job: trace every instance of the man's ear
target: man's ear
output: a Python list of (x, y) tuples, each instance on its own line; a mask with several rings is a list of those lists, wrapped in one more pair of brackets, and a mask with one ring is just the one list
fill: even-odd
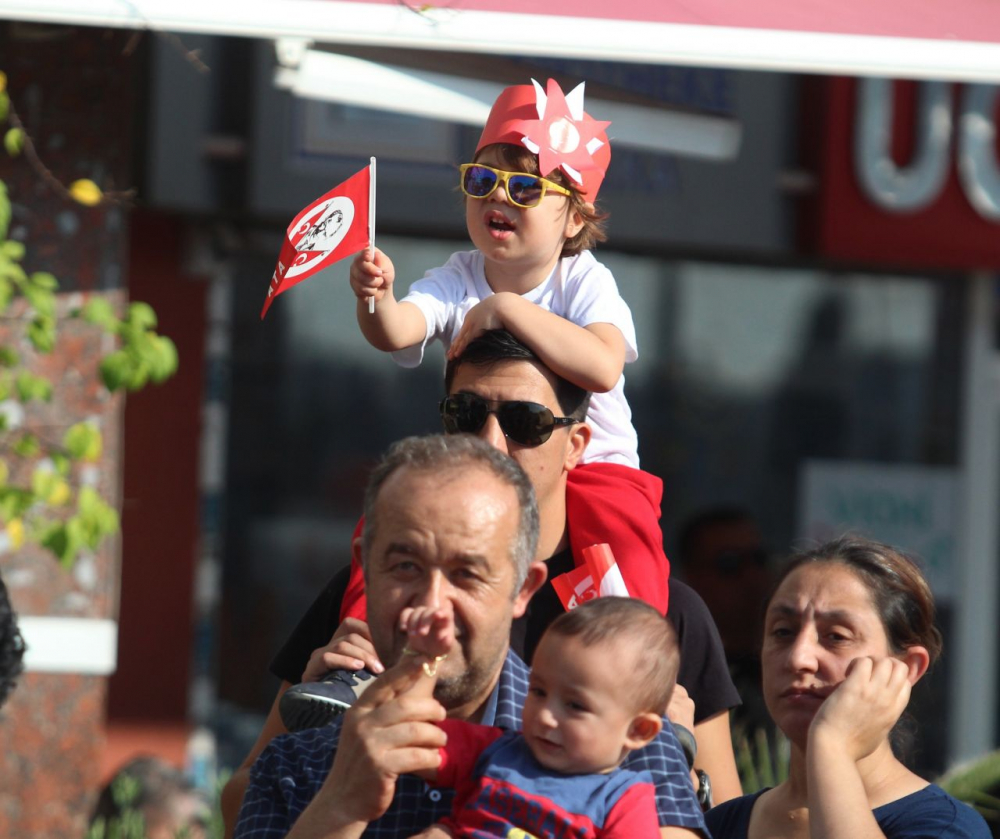
[(564, 463), (564, 468), (567, 472), (576, 467), (582, 460), (583, 455), (591, 439), (592, 430), (586, 422), (581, 422), (571, 427), (567, 442), (566, 457)]
[(654, 739), (660, 732), (662, 728), (662, 718), (657, 714), (650, 712), (645, 712), (634, 717), (629, 726), (624, 745), (631, 750), (642, 748)]
[(531, 598), (546, 581), (548, 573), (546, 564), (542, 560), (530, 563), (526, 577), (515, 597), (513, 611), (513, 618), (518, 618), (523, 615)]
[(908, 679), (912, 687), (926, 672), (930, 663), (930, 656), (928, 651), (924, 646), (912, 646), (907, 648), (905, 653), (901, 656), (901, 660), (906, 663), (909, 670)]

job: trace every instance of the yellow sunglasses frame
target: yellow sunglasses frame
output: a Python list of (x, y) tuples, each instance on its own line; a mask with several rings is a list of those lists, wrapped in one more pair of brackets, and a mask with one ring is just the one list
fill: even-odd
[[(548, 190), (568, 197), (573, 195), (572, 191), (550, 180), (539, 175), (525, 172), (512, 172), (477, 163), (467, 163), (460, 165), (460, 185), (463, 192), (467, 197), (480, 200), (488, 198), (502, 183), (508, 201), (515, 206), (528, 209), (538, 206), (544, 199)], [(525, 176), (537, 179), (542, 184), (541, 194), (537, 203), (528, 205), (520, 203), (511, 197), (508, 185), (509, 178), (515, 176)], [(497, 182), (491, 190), (484, 195), (472, 195), (465, 189), (465, 174), (472, 166), (488, 170), (497, 176)]]

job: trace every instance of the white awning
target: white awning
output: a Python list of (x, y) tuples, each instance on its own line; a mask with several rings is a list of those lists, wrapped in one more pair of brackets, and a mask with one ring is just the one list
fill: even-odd
[[(306, 48), (303, 42), (278, 41), (279, 66), (275, 78), (276, 85), (301, 97), (372, 108), (482, 127), (485, 123), (493, 103), (504, 87), (503, 83), (416, 68), (389, 65), (359, 58)], [(685, 112), (651, 103), (645, 106), (587, 95), (587, 108), (610, 122), (616, 147), (626, 147), (707, 160), (730, 160), (737, 156), (741, 140), (741, 127), (737, 121), (726, 117)]]
[(400, 47), (437, 50), (765, 70), (1000, 83), (1000, 2), (993, 0), (721, 0), (461, 0), (433, 5), (393, 0), (129, 0), (0, 0), (0, 18), (265, 38), (305, 38), (321, 43)]

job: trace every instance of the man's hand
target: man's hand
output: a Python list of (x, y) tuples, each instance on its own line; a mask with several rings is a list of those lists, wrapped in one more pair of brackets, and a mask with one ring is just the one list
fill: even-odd
[(373, 296), (376, 301), (381, 300), (384, 295), (389, 292), (394, 281), (394, 266), (388, 256), (378, 249), (368, 248), (356, 255), (351, 264), (349, 275), (351, 288), (359, 300), (366, 301)]
[(331, 670), (359, 670), (365, 667), (376, 675), (383, 673), (385, 669), (374, 649), (367, 623), (354, 618), (346, 618), (336, 630), (329, 644), (313, 652), (302, 675), (302, 682), (316, 682)]
[(385, 813), (392, 801), (397, 777), (401, 774), (415, 772), (434, 772), (440, 763), (439, 750), (446, 742), (446, 734), (433, 722), (445, 719), (445, 709), (432, 697), (413, 696), (410, 691), (415, 680), (424, 678), (422, 671), (405, 662), (379, 678), (345, 714), (340, 739), (331, 771), (310, 808), (321, 807), (324, 815), (328, 814), (336, 826), (367, 824)]

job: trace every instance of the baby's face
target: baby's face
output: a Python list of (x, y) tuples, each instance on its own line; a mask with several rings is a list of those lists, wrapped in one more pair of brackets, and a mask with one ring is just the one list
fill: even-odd
[(530, 677), (528, 694), (523, 711), (523, 734), (535, 758), (548, 769), (565, 774), (587, 774), (612, 771), (625, 756), (636, 716), (629, 677), (634, 673), (633, 654), (620, 643), (607, 642), (586, 648), (577, 637), (565, 637), (549, 633), (544, 636), (535, 653)]

